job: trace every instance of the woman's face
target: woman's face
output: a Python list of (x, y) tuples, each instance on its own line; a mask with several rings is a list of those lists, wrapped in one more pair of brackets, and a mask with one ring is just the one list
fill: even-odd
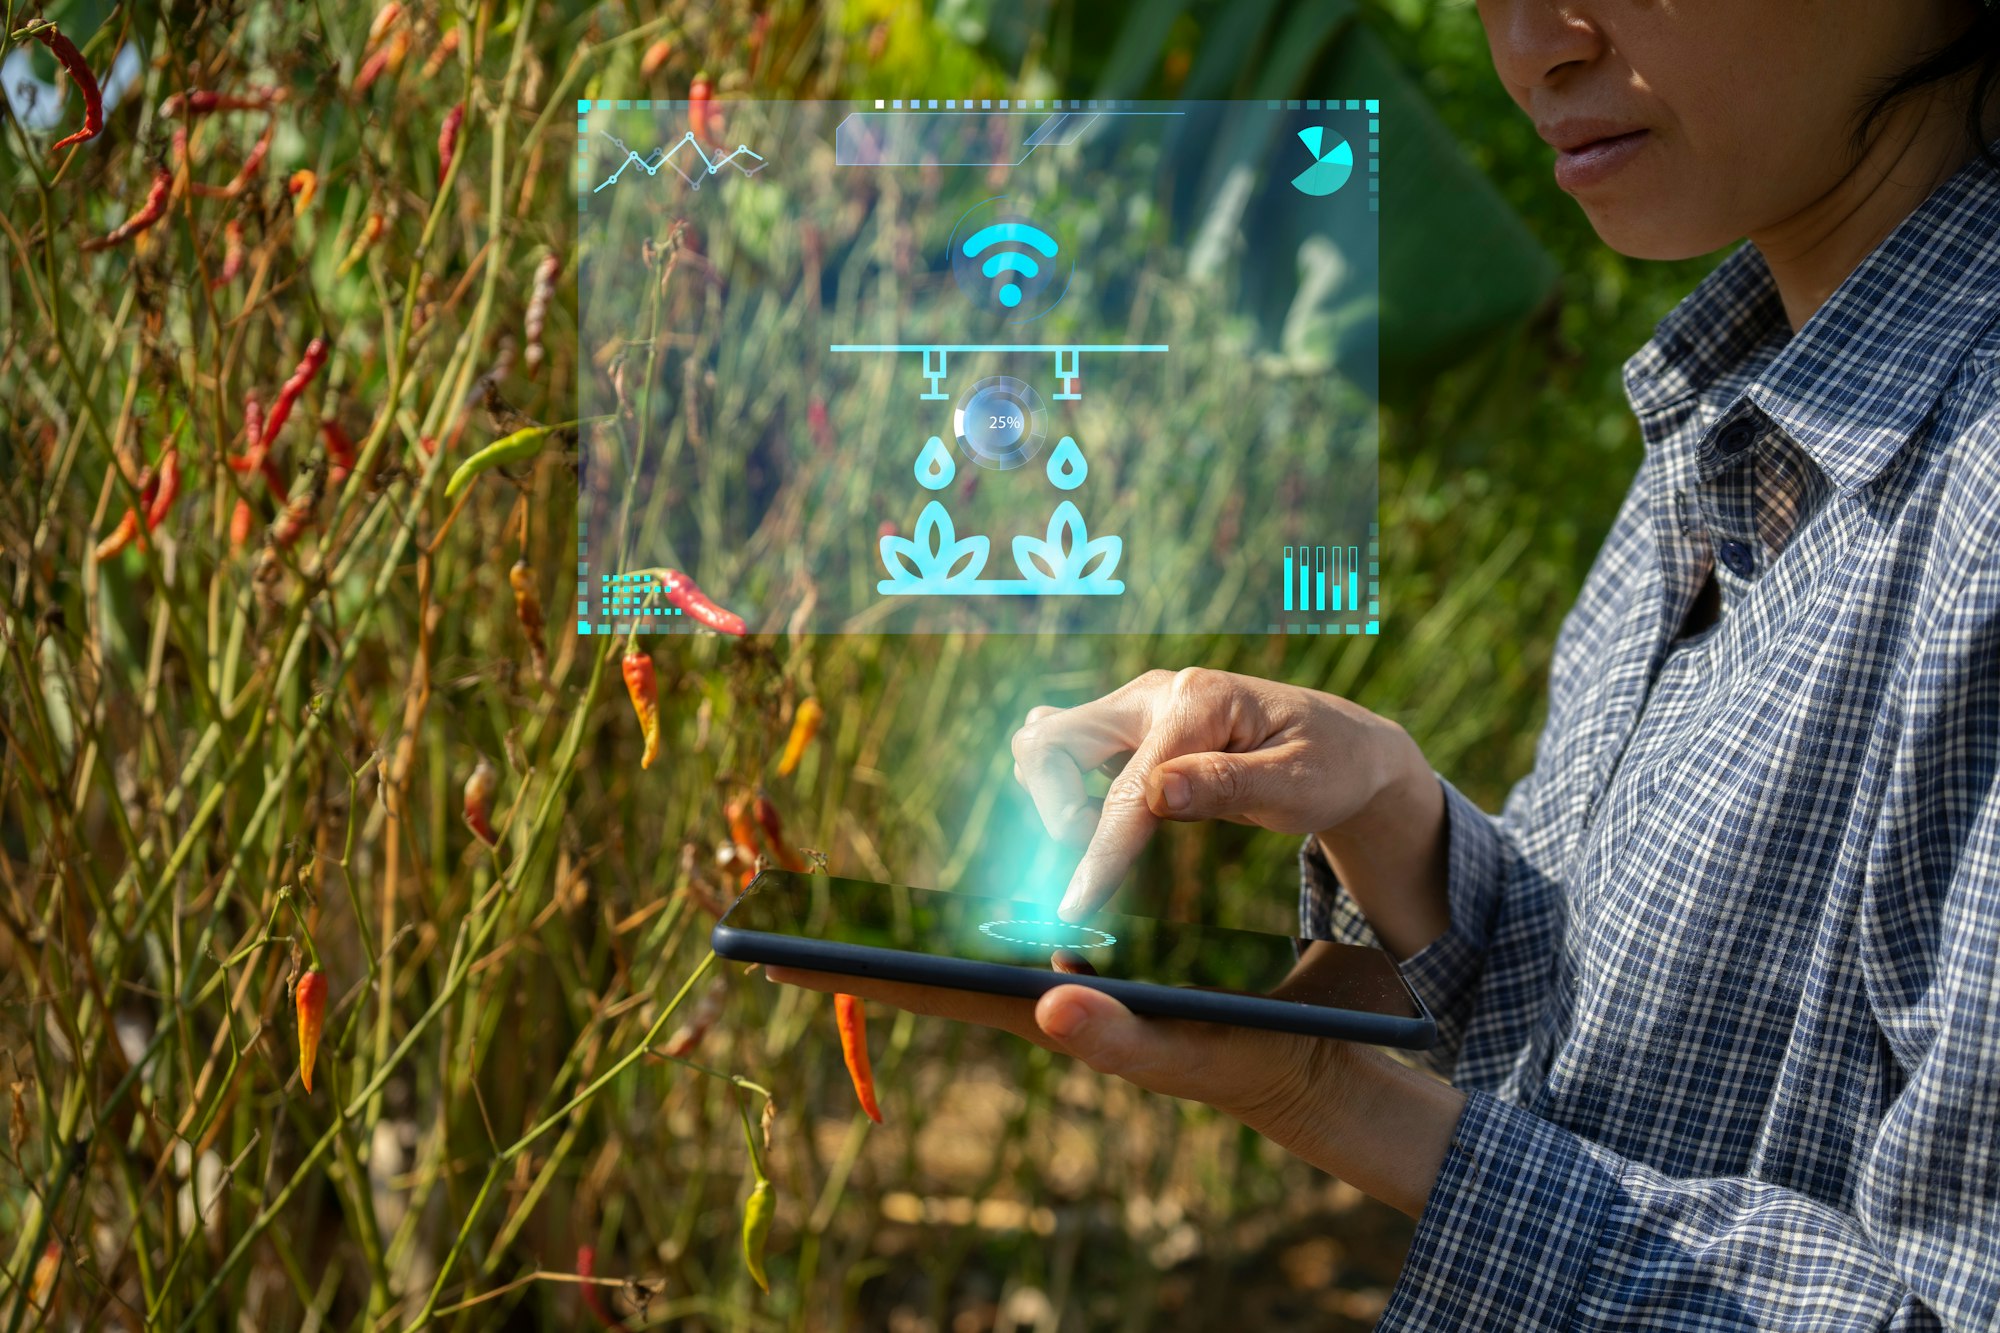
[[(1677, 259), (1704, 254), (1791, 219), (1832, 192), (1856, 162), (1850, 146), (1855, 117), (1875, 86), (1952, 38), (1972, 12), (1969, 0), (1477, 0), (1497, 70), (1509, 92), (1557, 151), (1556, 182), (1579, 201), (1602, 239), (1618, 251), (1638, 258)], [(1877, 133), (1896, 135), (1896, 119), (1885, 116)]]

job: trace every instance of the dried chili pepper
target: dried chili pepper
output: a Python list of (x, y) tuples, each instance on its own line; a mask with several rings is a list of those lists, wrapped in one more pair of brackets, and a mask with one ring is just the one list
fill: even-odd
[(460, 464), (448, 481), (445, 490), (445, 498), (452, 499), (467, 488), (478, 475), (495, 467), (527, 461), (539, 453), (551, 431), (546, 427), (529, 427), (514, 432), (486, 446)]
[(295, 217), (301, 215), (310, 205), (316, 192), (317, 180), (315, 171), (301, 168), (292, 173), (287, 185), (288, 194), (292, 197)]
[(746, 1204), (742, 1233), (742, 1246), (746, 1267), (761, 1289), (768, 1293), (769, 1287), (764, 1258), (768, 1235), (775, 1210), (774, 1189), (769, 1179), (759, 1174)]
[(312, 1090), (312, 1073), (320, 1041), (327, 994), (327, 982), (323, 973), (316, 968), (304, 972), (294, 989), (299, 1035), (301, 1081), (308, 1095)]
[(438, 138), (438, 184), (442, 185), (449, 170), (454, 156), (458, 137), (465, 113), (465, 105), (459, 102), (448, 112), (441, 125)]
[(533, 669), (538, 680), (547, 682), (547, 659), (544, 636), (545, 623), (533, 572), (524, 559), (516, 562), (509, 571), (509, 580), (514, 598), (517, 617), (529, 644)]
[(87, 252), (105, 249), (117, 245), (150, 228), (164, 216), (173, 180), (171, 173), (164, 169), (158, 169), (155, 173), (145, 202), (139, 210), (104, 236), (83, 242), (81, 248)]
[(824, 720), (824, 709), (815, 698), (809, 697), (800, 703), (795, 713), (790, 731), (776, 771), (781, 776), (788, 776), (795, 771)]
[(664, 1046), (665, 1054), (675, 1059), (684, 1058), (693, 1051), (718, 1020), (723, 1012), (727, 995), (727, 983), (718, 976), (708, 987), (687, 1021), (676, 1029)]
[(865, 1016), (862, 1001), (854, 995), (837, 993), (835, 997), (836, 1018), (844, 1059), (862, 1109), (877, 1124), (883, 1120), (878, 1104), (867, 1043)]
[(52, 23), (36, 30), (32, 35), (43, 44), (76, 84), (84, 100), (85, 118), (83, 127), (51, 145), (50, 151), (55, 152), (96, 137), (104, 128), (104, 113), (102, 95), (98, 82), (73, 42)]
[(789, 846), (784, 837), (779, 812), (767, 794), (760, 789), (753, 804), (754, 815), (774, 859), (787, 871), (802, 872), (807, 868), (806, 860)]
[(292, 374), (281, 386), (278, 395), (264, 421), (258, 444), (268, 447), (277, 437), (286, 423), (294, 405), (312, 379), (327, 360), (329, 348), (324, 337), (315, 337), (307, 346)]
[(240, 273), (245, 257), (244, 229), (242, 219), (230, 219), (225, 228), (225, 249), (223, 263), (209, 283), (209, 289), (213, 290), (232, 282)]
[(337, 268), (337, 276), (344, 275), (354, 267), (383, 234), (387, 223), (380, 212), (372, 212), (368, 216), (350, 249)]
[(709, 628), (721, 633), (737, 636), (745, 635), (748, 627), (742, 618), (715, 603), (685, 574), (677, 570), (663, 569), (658, 574), (668, 601)]
[(184, 94), (178, 93), (171, 95), (161, 104), (161, 115), (170, 118), (183, 116), (190, 118), (223, 112), (268, 110), (274, 105), (285, 100), (285, 90), (281, 88), (257, 89), (247, 95), (229, 94), (211, 90), (192, 90)]
[(673, 49), (672, 43), (667, 39), (661, 38), (649, 45), (641, 60), (641, 73), (643, 78), (652, 78), (671, 56)]
[(489, 847), (497, 847), (497, 839), (491, 821), (491, 803), (498, 784), (497, 773), (489, 762), (482, 757), (466, 780), (463, 790), (463, 817), (467, 826), (479, 840)]
[(538, 263), (524, 320), (524, 330), (526, 343), (525, 360), (531, 376), (545, 356), (541, 340), (548, 308), (553, 295), (556, 278), (560, 270), (560, 257), (552, 251)]
[(645, 744), (641, 762), (642, 769), (650, 768), (659, 752), (659, 715), (656, 674), (650, 654), (634, 649), (623, 657), (622, 672), (635, 713), (641, 726)]

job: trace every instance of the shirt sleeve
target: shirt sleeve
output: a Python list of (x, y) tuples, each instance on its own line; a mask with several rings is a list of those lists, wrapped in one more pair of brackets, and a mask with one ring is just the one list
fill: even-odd
[[(1925, 1036), (1905, 1058), (1907, 1079), (1868, 1134), (1852, 1187), (1838, 1205), (1752, 1177), (1674, 1179), (1482, 1090), (1472, 1090), (1381, 1325), (1385, 1329), (1518, 1328), (1608, 1329), (1964, 1330), (2000, 1328), (2000, 1050), (2000, 781), (1989, 753), (1973, 761), (1973, 790), (1958, 789), (1955, 817), (1930, 823), (1920, 834), (1927, 848), (1951, 847), (1950, 867), (1916, 897), (1937, 910), (1928, 941), (1899, 916), (1895, 942), (1904, 972), (1922, 962), (1929, 977), (1919, 993)], [(2000, 705), (1963, 720), (1985, 728), (1968, 749), (2000, 749)]]
[[(1445, 798), (1448, 848), (1447, 890), (1450, 925), (1443, 935), (1399, 963), (1401, 971), (1438, 1023), (1438, 1042), (1431, 1050), (1417, 1054), (1421, 1063), (1447, 1074), (1455, 1061), (1482, 974), (1490, 931), (1505, 880), (1505, 837), (1500, 824), (1440, 776)], [(1308, 836), (1301, 847), (1300, 932), (1307, 938), (1381, 947), (1381, 942), (1321, 850), (1316, 837)]]

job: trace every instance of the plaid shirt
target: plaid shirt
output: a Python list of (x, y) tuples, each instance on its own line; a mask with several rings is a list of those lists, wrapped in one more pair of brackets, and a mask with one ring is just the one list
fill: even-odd
[[(2000, 1328), (2000, 173), (1974, 158), (1895, 229), (1794, 336), (1759, 251), (1745, 244), (1713, 271), (1625, 365), (1625, 386), (1645, 439), (1644, 462), (1558, 641), (1535, 765), (1494, 818), (1447, 785), (1450, 929), (1403, 966), (1440, 1021), (1441, 1045), (1425, 1056), (1469, 1096), (1382, 1327), (1431, 1329)], [(1354, 902), (1309, 839), (1302, 850), (1304, 934), (1375, 943)], [(1724, 610), (1710, 628), (1675, 637), (1712, 567)]]

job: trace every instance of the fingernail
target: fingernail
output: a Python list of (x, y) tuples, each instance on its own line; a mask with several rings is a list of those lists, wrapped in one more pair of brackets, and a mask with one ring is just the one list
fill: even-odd
[(1043, 1027), (1044, 1031), (1060, 1040), (1066, 1040), (1078, 1036), (1088, 1025), (1088, 1015), (1081, 1006), (1071, 1003), (1059, 1003), (1052, 1008)]
[(1190, 784), (1181, 774), (1169, 772), (1163, 776), (1160, 784), (1162, 796), (1167, 807), (1173, 810), (1183, 810), (1189, 805), (1191, 798)]
[(1083, 896), (1078, 886), (1073, 882), (1066, 891), (1057, 909), (1058, 918), (1069, 922), (1081, 909)]

